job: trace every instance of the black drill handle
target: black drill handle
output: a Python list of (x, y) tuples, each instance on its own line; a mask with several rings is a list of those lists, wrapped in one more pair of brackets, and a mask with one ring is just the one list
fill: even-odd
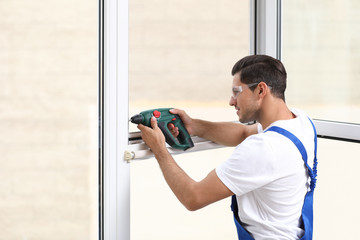
[(194, 145), (191, 138), (183, 124), (181, 128), (179, 128), (179, 134), (177, 138), (178, 141), (177, 141), (168, 128), (167, 123), (165, 122), (158, 122), (158, 125), (165, 137), (167, 143), (172, 147), (178, 149), (186, 150), (189, 148), (193, 147)]

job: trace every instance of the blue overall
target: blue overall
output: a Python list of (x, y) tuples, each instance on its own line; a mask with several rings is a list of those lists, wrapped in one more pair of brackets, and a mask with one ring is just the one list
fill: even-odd
[[(306, 150), (304, 146), (300, 140), (294, 135), (288, 131), (282, 128), (275, 126), (269, 128), (265, 132), (269, 131), (273, 131), (283, 135), (291, 140), (296, 146), (300, 152), (303, 160), (308, 170), (308, 173), (311, 179), (310, 184), (310, 191), (308, 191), (305, 197), (303, 206), (302, 211), (302, 217), (303, 225), (301, 226), (304, 230), (304, 236), (299, 240), (311, 240), (313, 231), (313, 195), (316, 184), (317, 170), (317, 135), (315, 127), (312, 121), (309, 119), (313, 127), (315, 137), (314, 138), (315, 145), (314, 156), (314, 165), (311, 169), (306, 160), (308, 159)], [(235, 224), (236, 226), (239, 240), (254, 240), (253, 238), (242, 226), (238, 216), (238, 207), (236, 198), (233, 194), (231, 208), (233, 212)]]

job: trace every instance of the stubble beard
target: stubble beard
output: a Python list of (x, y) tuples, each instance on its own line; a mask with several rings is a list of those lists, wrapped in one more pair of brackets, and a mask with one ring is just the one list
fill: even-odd
[(249, 110), (245, 112), (241, 112), (241, 109), (238, 115), (240, 123), (245, 123), (243, 124), (253, 122), (257, 120), (257, 113), (256, 109), (252, 109), (250, 110)]

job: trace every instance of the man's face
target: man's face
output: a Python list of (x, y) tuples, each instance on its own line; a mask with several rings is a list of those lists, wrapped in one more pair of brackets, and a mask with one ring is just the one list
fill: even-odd
[[(247, 84), (242, 83), (240, 79), (240, 73), (238, 73), (233, 76), (232, 91), (233, 89), (232, 95), (229, 102), (230, 106), (234, 106), (237, 111), (236, 114), (238, 115), (240, 122), (245, 123), (250, 122), (256, 120), (257, 110), (257, 106), (256, 102), (255, 93), (248, 88)], [(239, 92), (237, 88), (235, 88), (239, 86), (243, 87), (241, 92)]]

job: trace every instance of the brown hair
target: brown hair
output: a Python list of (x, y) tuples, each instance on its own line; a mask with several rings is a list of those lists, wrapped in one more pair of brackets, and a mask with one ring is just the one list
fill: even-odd
[[(285, 97), (284, 95), (286, 87), (287, 74), (282, 62), (272, 57), (265, 55), (252, 55), (243, 58), (236, 63), (235, 64), (232, 69), (232, 76), (240, 72), (240, 78), (241, 82), (248, 84), (253, 83), (257, 83), (264, 82), (271, 87), (271, 91), (273, 95), (285, 101)], [(256, 86), (249, 88), (253, 90), (257, 87)]]

